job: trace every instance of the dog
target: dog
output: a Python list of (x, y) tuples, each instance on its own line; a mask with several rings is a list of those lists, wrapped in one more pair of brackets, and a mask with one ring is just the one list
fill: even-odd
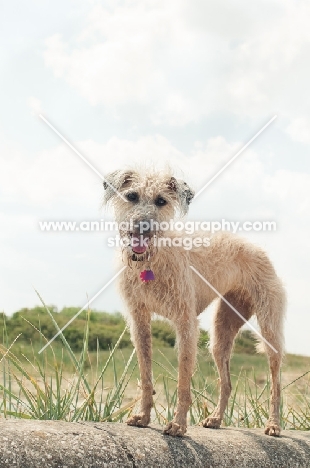
[[(173, 436), (184, 436), (187, 426), (187, 413), (191, 402), (190, 381), (195, 368), (198, 336), (199, 331), (197, 317), (220, 295), (210, 335), (210, 347), (220, 376), (220, 392), (218, 404), (212, 414), (201, 423), (206, 428), (219, 428), (232, 390), (229, 367), (230, 357), (235, 337), (242, 325), (255, 314), (264, 340), (261, 344), (268, 357), (271, 374), (271, 394), (269, 419), (265, 428), (265, 435), (280, 436), (279, 406), (280, 402), (280, 368), (283, 355), (283, 321), (286, 300), (283, 286), (265, 252), (258, 247), (228, 232), (222, 232), (213, 236), (208, 244), (203, 242), (191, 249), (185, 249), (180, 243), (180, 231), (163, 231), (161, 226), (186, 215), (195, 192), (181, 179), (177, 179), (169, 172), (119, 170), (107, 175), (104, 182), (104, 203), (113, 205), (116, 221), (120, 227), (120, 236), (124, 240), (123, 259), (129, 266), (120, 274), (120, 291), (127, 305), (131, 338), (135, 347), (140, 370), (142, 395), (140, 412), (131, 416), (127, 421), (128, 425), (145, 427), (149, 424), (154, 392), (151, 365), (151, 313), (162, 315), (172, 323), (176, 331), (178, 354), (178, 400), (174, 418), (164, 429), (164, 433)], [(199, 234), (203, 238), (207, 233), (194, 233), (192, 239)], [(214, 287), (209, 287), (203, 279), (204, 278)], [(167, 243), (160, 245), (159, 241), (164, 239)], [(232, 307), (240, 314), (235, 313)]]

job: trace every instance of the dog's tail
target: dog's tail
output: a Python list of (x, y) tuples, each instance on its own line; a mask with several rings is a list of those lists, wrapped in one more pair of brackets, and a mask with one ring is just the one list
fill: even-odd
[(266, 352), (266, 345), (259, 337), (256, 333), (252, 332), (251, 332), (256, 342), (255, 344), (256, 352), (260, 354), (262, 354)]

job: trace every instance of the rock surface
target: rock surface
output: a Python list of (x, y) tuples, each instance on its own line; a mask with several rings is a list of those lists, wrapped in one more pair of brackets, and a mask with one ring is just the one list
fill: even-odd
[(84, 468), (119, 467), (183, 467), (238, 468), (244, 467), (251, 468), (310, 468), (310, 432), (284, 431), (280, 438), (275, 438), (264, 435), (262, 430), (233, 429), (229, 428), (215, 430), (198, 427), (189, 427), (186, 436), (182, 438), (173, 438), (162, 434), (161, 427), (138, 428), (116, 423), (67, 423), (62, 421), (0, 420), (0, 468), (20, 467), (25, 468), (67, 468), (71, 467)]

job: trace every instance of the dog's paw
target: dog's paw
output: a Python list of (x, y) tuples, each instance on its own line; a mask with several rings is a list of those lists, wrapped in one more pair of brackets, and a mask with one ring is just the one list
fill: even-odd
[(171, 435), (174, 437), (181, 437), (185, 434), (186, 430), (186, 424), (182, 425), (183, 424), (179, 424), (173, 421), (167, 424), (168, 425), (164, 428), (163, 433), (166, 435)]
[(127, 425), (134, 426), (144, 427), (148, 426), (148, 425), (150, 421), (150, 415), (144, 413), (140, 413), (138, 414), (132, 415), (126, 422)]
[(277, 437), (279, 437), (280, 436), (281, 428), (278, 424), (273, 421), (269, 421), (266, 426), (264, 431), (266, 435)]
[(177, 423), (172, 421), (173, 422), (168, 423), (168, 425), (164, 428), (163, 433), (167, 435), (175, 436), (179, 436), (179, 437), (183, 436), (186, 432), (187, 428), (186, 425), (181, 425)]
[(221, 424), (221, 420), (220, 418), (212, 417), (207, 417), (202, 423), (203, 427), (207, 428), (211, 428), (216, 429), (220, 428)]

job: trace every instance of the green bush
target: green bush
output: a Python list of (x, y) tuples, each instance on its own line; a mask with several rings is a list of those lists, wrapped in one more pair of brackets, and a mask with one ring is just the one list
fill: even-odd
[[(11, 342), (20, 334), (19, 342), (32, 343), (34, 344), (41, 340), (39, 329), (44, 336), (48, 340), (52, 339), (56, 332), (54, 324), (44, 308), (39, 306), (31, 309), (24, 308), (14, 313), (11, 317), (3, 315), (3, 319), (0, 324), (0, 331), (3, 335), (5, 326), (9, 341)], [(125, 320), (119, 312), (113, 313), (102, 312), (94, 310), (90, 312), (89, 321), (89, 351), (96, 351), (98, 348), (102, 350), (109, 350), (114, 346), (125, 327)], [(74, 351), (81, 351), (83, 344), (86, 323), (87, 311), (82, 311), (64, 331), (64, 335), (69, 344)], [(174, 347), (176, 340), (175, 332), (168, 322), (161, 320), (154, 320), (152, 323), (152, 329), (153, 345), (158, 348), (165, 347)], [(255, 354), (255, 341), (250, 331), (244, 331), (237, 337), (235, 348), (235, 353), (240, 353)], [(64, 307), (59, 313), (55, 306), (49, 306), (52, 315), (60, 328), (63, 328), (68, 322), (72, 318), (78, 313), (80, 309), (76, 307)], [(200, 330), (199, 348), (206, 348), (209, 343), (209, 335), (207, 331)], [(119, 345), (119, 348), (125, 348), (131, 345), (129, 333), (128, 330), (124, 335)]]

